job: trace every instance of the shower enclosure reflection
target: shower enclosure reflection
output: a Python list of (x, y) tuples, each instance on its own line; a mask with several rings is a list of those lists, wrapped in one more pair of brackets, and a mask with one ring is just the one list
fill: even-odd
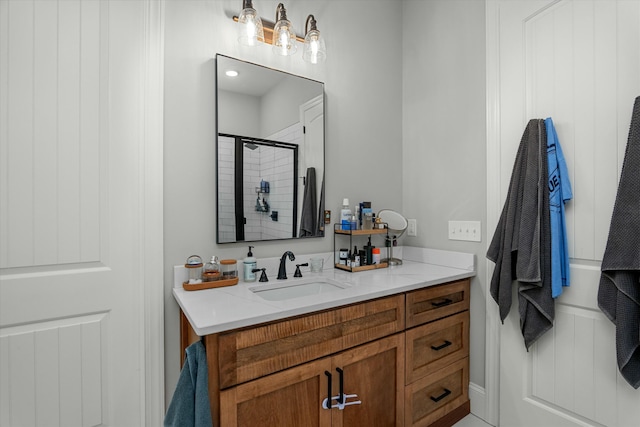
[(297, 214), (296, 196), (298, 183), (296, 179), (298, 159), (298, 144), (242, 137), (228, 134), (219, 134), (218, 141), (218, 237), (220, 243), (240, 241), (253, 241), (289, 238), (295, 234)]

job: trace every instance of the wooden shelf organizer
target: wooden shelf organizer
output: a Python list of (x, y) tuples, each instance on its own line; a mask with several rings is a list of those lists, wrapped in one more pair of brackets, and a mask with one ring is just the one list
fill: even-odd
[[(376, 228), (372, 229), (343, 230), (341, 223), (336, 223), (334, 226), (334, 256), (336, 252), (336, 235), (344, 235), (349, 236), (349, 249), (352, 245), (352, 237), (355, 236), (388, 235), (388, 230), (385, 223), (385, 229), (380, 229)], [(339, 263), (335, 263), (335, 268), (350, 272), (355, 272), (371, 270), (383, 268), (387, 268), (389, 264), (384, 263), (354, 267), (350, 267)]]

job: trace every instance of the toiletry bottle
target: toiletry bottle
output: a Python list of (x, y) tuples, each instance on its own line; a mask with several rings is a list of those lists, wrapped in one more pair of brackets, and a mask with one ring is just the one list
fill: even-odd
[(252, 271), (257, 268), (257, 261), (253, 254), (251, 250), (254, 246), (249, 246), (249, 251), (246, 258), (243, 260), (244, 274), (244, 282), (254, 282), (256, 279), (256, 273)]
[(375, 264), (380, 264), (381, 258), (381, 253), (380, 248), (373, 248), (372, 251), (372, 262), (375, 266)]
[(190, 281), (202, 280), (203, 265), (201, 257), (197, 255), (191, 255), (187, 260), (184, 267), (188, 270), (188, 275), (189, 283), (193, 283)]
[(359, 267), (360, 265), (360, 257), (359, 252), (357, 248), (357, 246), (354, 246), (353, 256), (352, 261), (352, 263), (351, 267)]
[(349, 207), (349, 199), (344, 197), (343, 202), (343, 206), (341, 210), (341, 226), (342, 230), (350, 230), (351, 224), (350, 224), (352, 213)]
[(364, 265), (371, 265), (372, 263), (372, 251), (373, 247), (371, 243), (371, 236), (369, 236), (367, 245), (365, 245), (365, 260), (363, 264)]
[(203, 281), (208, 282), (218, 280), (222, 277), (221, 276), (220, 267), (218, 261), (218, 256), (212, 256), (210, 261), (205, 264), (202, 276), (203, 276)]
[(339, 251), (339, 263), (346, 266), (349, 255), (348, 254), (348, 249), (346, 248), (341, 248)]

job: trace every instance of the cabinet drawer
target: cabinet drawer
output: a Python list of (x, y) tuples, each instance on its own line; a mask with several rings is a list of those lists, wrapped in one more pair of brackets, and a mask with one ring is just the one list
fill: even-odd
[(405, 309), (404, 294), (385, 298), (275, 322), (253, 327), (231, 331), (219, 335), (219, 358), (220, 388), (225, 388), (251, 380), (301, 364), (358, 345), (402, 331), (405, 325)]
[(464, 312), (427, 324), (406, 331), (406, 384), (410, 384), (416, 380), (436, 371), (453, 362), (469, 355), (469, 311)]
[(469, 309), (469, 292), (470, 280), (467, 279), (459, 281), (431, 287), (407, 293), (406, 303), (407, 307), (406, 311), (407, 319), (406, 324), (408, 328), (422, 324)]
[(427, 426), (468, 402), (468, 385), (469, 381), (468, 366), (468, 358), (464, 358), (409, 385), (405, 389), (405, 426)]

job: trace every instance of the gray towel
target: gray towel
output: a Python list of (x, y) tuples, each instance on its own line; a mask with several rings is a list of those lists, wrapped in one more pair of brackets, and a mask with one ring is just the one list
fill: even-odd
[(325, 186), (324, 175), (323, 176), (321, 187), (320, 197), (318, 210), (317, 227), (316, 236), (320, 237), (324, 236), (324, 231), (325, 227), (324, 220), (324, 209), (325, 205), (324, 200), (324, 190)]
[(311, 237), (316, 235), (316, 230), (317, 226), (316, 219), (316, 176), (314, 167), (307, 168), (302, 208), (299, 237)]
[(551, 296), (551, 237), (547, 183), (546, 132), (543, 119), (534, 119), (529, 121), (521, 140), (516, 157), (506, 200), (494, 235), (486, 256), (496, 264), (489, 291), (499, 307), (500, 317), (503, 322), (511, 308), (513, 280), (518, 281), (520, 324), (525, 344), (527, 349), (545, 332), (552, 327), (555, 314), (553, 298)]
[(635, 101), (628, 140), (619, 184), (610, 226), (607, 244), (602, 263), (598, 295), (598, 305), (605, 314), (616, 326), (616, 347), (618, 367), (622, 375), (629, 384), (637, 390), (640, 386), (640, 96)]
[[(552, 295), (552, 269), (551, 244), (550, 204), (548, 186), (548, 161), (545, 122), (541, 119), (538, 124), (538, 176), (536, 180), (536, 194), (524, 195), (524, 207), (522, 212), (526, 212), (527, 200), (536, 199), (538, 214), (534, 228), (531, 233), (520, 233), (521, 239), (525, 236), (529, 238), (521, 241), (520, 247), (524, 249), (531, 248), (532, 252), (536, 251), (537, 256), (531, 256), (531, 260), (537, 258), (535, 266), (525, 262), (516, 264), (523, 269), (518, 271), (520, 325), (527, 350), (540, 337), (553, 326), (555, 307)], [(533, 185), (525, 185), (525, 189), (529, 188), (533, 189)], [(518, 262), (522, 259), (522, 254), (518, 254)], [(522, 223), (522, 227), (526, 227), (526, 223)]]

